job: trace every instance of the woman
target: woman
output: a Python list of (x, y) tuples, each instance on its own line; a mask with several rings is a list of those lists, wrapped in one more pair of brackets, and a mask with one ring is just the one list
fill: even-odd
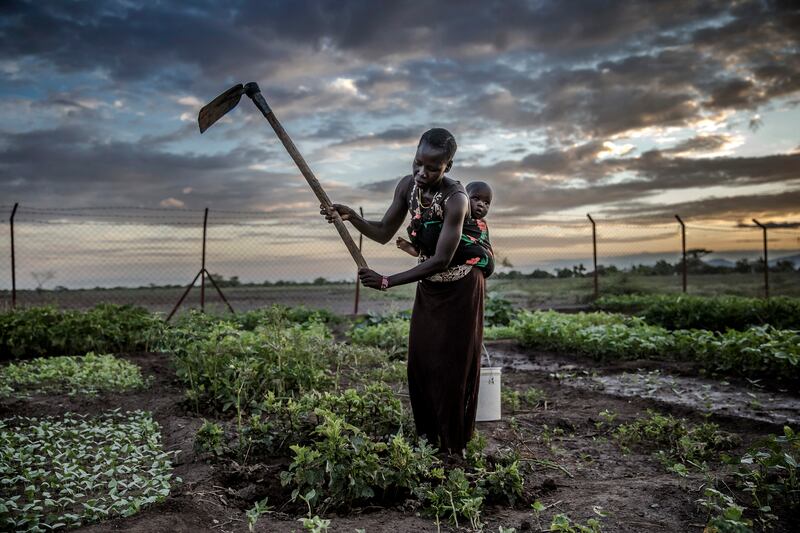
[(417, 434), (449, 452), (461, 452), (472, 435), (476, 413), (483, 328), (484, 273), (474, 265), (475, 246), (465, 253), (466, 242), (462, 240), (462, 228), (469, 214), (468, 198), (461, 184), (445, 175), (451, 169), (457, 145), (451, 133), (441, 128), (433, 128), (421, 136), (412, 167), (413, 173), (401, 179), (395, 190), (393, 201), (381, 221), (366, 221), (349, 207), (337, 204), (329, 211), (321, 206), (321, 213), (332, 223), (334, 210), (365, 236), (383, 244), (393, 237), (409, 212), (412, 218), (408, 234), (420, 248), (420, 262), (412, 269), (386, 277), (369, 269), (359, 269), (359, 278), (365, 286), (381, 290), (418, 281), (411, 321), (408, 366), (409, 390)]

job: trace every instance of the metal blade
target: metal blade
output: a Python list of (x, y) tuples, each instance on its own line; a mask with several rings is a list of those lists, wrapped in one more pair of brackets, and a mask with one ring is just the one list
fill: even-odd
[(244, 89), (242, 84), (238, 84), (223, 93), (201, 109), (198, 116), (198, 122), (201, 134), (215, 123), (219, 119), (232, 109), (238, 104), (243, 93)]

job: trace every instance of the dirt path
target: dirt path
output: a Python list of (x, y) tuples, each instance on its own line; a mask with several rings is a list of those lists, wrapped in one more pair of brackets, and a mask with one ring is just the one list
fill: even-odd
[[(693, 503), (701, 494), (703, 477), (694, 473), (683, 479), (667, 472), (649, 453), (623, 454), (604, 428), (595, 426), (601, 410), (617, 413), (616, 423), (630, 421), (651, 408), (698, 422), (704, 421), (702, 396), (696, 403), (684, 401), (693, 392), (708, 391), (706, 381), (685, 380), (679, 367), (663, 369), (657, 374), (641, 374), (644, 381), (649, 376), (653, 385), (623, 380), (622, 373), (634, 374), (637, 368), (626, 365), (597, 366), (586, 360), (519, 350), (509, 342), (487, 343), (491, 353), (505, 366), (503, 384), (522, 392), (533, 386), (545, 391), (546, 405), (505, 414), (502, 421), (477, 424), (487, 437), (490, 449), (513, 447), (531, 462), (532, 472), (526, 478), (526, 496), (530, 501), (516, 509), (489, 507), (482, 516), (487, 531), (497, 531), (499, 525), (532, 532), (548, 526), (553, 515), (561, 511), (582, 522), (596, 515), (592, 507), (610, 514), (601, 520), (604, 532), (701, 532), (706, 518)], [(115, 408), (150, 410), (161, 426), (165, 450), (180, 450), (174, 472), (183, 479), (166, 501), (127, 519), (117, 519), (79, 529), (88, 532), (119, 530), (138, 532), (248, 532), (244, 511), (267, 494), (274, 494), (280, 464), (236, 469), (235, 465), (211, 465), (197, 459), (192, 449), (194, 434), (203, 421), (182, 406), (183, 393), (165, 356), (160, 354), (132, 354), (125, 357), (141, 366), (144, 374), (155, 376), (152, 388), (140, 392), (83, 398), (50, 395), (18, 400), (0, 400), (0, 417), (59, 415), (69, 411), (92, 414)], [(742, 437), (742, 448), (759, 437), (779, 430), (783, 419), (798, 418), (798, 399), (778, 394), (772, 405), (757, 395), (762, 410), (740, 411), (741, 403), (713, 410), (710, 419)], [(434, 523), (401, 504), (392, 508), (368, 508), (343, 516), (331, 515), (331, 531), (391, 531), (397, 533), (437, 530)], [(255, 531), (303, 531), (297, 517), (277, 512), (260, 519)], [(534, 498), (549, 506), (538, 523), (528, 508)], [(671, 387), (669, 377), (675, 377), (679, 393), (662, 394), (664, 387)], [(711, 382), (712, 402), (717, 402), (716, 387), (726, 386)], [(736, 398), (736, 385), (729, 385), (729, 398)]]

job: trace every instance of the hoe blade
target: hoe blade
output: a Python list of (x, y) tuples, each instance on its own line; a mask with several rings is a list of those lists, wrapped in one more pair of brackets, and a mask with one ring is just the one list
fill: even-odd
[(244, 89), (242, 84), (238, 84), (223, 93), (201, 109), (198, 116), (198, 122), (201, 134), (215, 123), (219, 119), (232, 109), (238, 104), (243, 93)]

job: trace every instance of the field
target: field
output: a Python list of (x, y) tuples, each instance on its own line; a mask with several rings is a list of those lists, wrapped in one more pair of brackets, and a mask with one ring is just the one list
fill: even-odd
[[(236, 311), (246, 311), (273, 304), (280, 304), (325, 309), (340, 314), (352, 314), (354, 307), (355, 284), (305, 285), (223, 287), (223, 292)], [(110, 303), (145, 306), (152, 311), (169, 312), (179, 300), (184, 288), (119, 288), (53, 291), (18, 290), (18, 301), (24, 306), (57, 305), (64, 308), (86, 309), (100, 303)], [(538, 308), (582, 306), (593, 300), (593, 278), (503, 279), (490, 278), (487, 290), (496, 292), (522, 308)], [(703, 274), (689, 277), (687, 288), (689, 294), (711, 296), (728, 294), (752, 297), (762, 297), (764, 289), (762, 274)], [(621, 272), (602, 276), (599, 280), (600, 294), (655, 293), (677, 293), (681, 291), (681, 278), (677, 276), (647, 276)], [(383, 313), (409, 309), (413, 302), (414, 286), (401, 286), (386, 292), (361, 289), (359, 312)], [(800, 272), (770, 272), (770, 289), (772, 295), (800, 297)], [(223, 312), (227, 309), (209, 283), (206, 287), (206, 306), (210, 311)], [(182, 308), (199, 308), (200, 292), (198, 284), (187, 296)], [(10, 307), (10, 291), (0, 291), (0, 309)]]
[[(796, 369), (800, 361), (799, 302), (786, 298), (764, 307), (739, 331), (673, 330), (674, 323), (693, 316), (704, 301), (610, 300), (599, 304), (621, 308), (646, 306), (648, 322), (620, 314), (517, 313), (507, 300), (495, 300), (487, 311), (487, 350), (503, 372), (503, 419), (478, 423), (478, 435), (464, 457), (435, 454), (413, 438), (404, 377), (404, 345), (408, 322), (403, 317), (375, 316), (356, 323), (332, 313), (277, 307), (240, 315), (235, 323), (200, 315), (185, 316), (170, 328), (144, 310), (106, 306), (85, 313), (42, 310), (2, 315), (0, 348), (17, 358), (0, 368), (0, 413), (5, 451), (0, 466), (8, 480), (0, 489), (0, 520), (16, 520), (18, 530), (36, 530), (35, 523), (76, 527), (75, 531), (452, 531), (456, 530), (602, 532), (677, 531), (792, 531), (800, 512), (800, 489), (796, 469), (800, 454), (800, 399)], [(744, 300), (711, 301), (718, 323), (758, 303)], [(45, 434), (58, 434), (65, 442), (58, 450), (41, 452), (24, 445)], [(123, 439), (129, 426), (150, 436), (120, 447), (101, 443), (107, 434)], [(68, 480), (45, 471), (68, 459), (78, 488), (67, 490)], [(60, 421), (72, 422), (77, 417), (84, 441), (70, 445), (70, 430), (61, 433)], [(113, 451), (110, 470), (91, 466)], [(94, 445), (89, 463), (81, 463), (81, 450)], [(89, 351), (117, 356), (67, 357)], [(782, 319), (781, 330), (768, 325)]]

